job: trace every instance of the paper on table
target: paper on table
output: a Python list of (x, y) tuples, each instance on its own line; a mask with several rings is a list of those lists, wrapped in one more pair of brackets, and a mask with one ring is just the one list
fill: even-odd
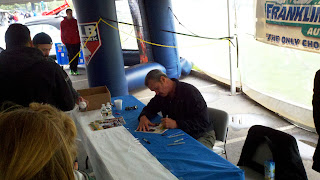
[(91, 122), (90, 121), (89, 127), (94, 131), (106, 129), (114, 127), (122, 126), (123, 124), (127, 124), (126, 123), (122, 116), (120, 117), (119, 117), (108, 119), (102, 120), (98, 120)]
[(156, 124), (156, 126), (150, 126), (149, 124), (149, 131), (144, 131), (146, 132), (142, 131), (138, 131), (136, 130), (135, 132), (150, 133), (162, 134), (163, 133), (169, 129), (167, 129), (165, 128), (162, 123), (158, 123), (160, 124)]

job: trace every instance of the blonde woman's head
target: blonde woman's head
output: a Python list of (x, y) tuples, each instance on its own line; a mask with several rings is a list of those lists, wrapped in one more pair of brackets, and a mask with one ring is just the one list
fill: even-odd
[(76, 154), (75, 140), (76, 134), (76, 130), (75, 125), (71, 118), (64, 113), (49, 105), (44, 105), (37, 103), (31, 103), (28, 108), (22, 107), (0, 113), (0, 179), (21, 179), (25, 180), (32, 179), (74, 179), (73, 170), (73, 164)]

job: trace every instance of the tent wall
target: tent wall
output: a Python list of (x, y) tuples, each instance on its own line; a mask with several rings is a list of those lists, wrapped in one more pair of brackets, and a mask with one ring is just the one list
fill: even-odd
[[(243, 92), (251, 98), (267, 108), (284, 117), (291, 122), (310, 130), (314, 130), (314, 125), (312, 115), (312, 107), (313, 81), (315, 73), (320, 67), (320, 54), (267, 44), (256, 40), (256, 3), (260, 3), (263, 1), (253, 0), (230, 0), (230, 25), (231, 36), (238, 37), (238, 42), (231, 41), (238, 46), (231, 48), (232, 61), (237, 67), (237, 86), (242, 88)], [(189, 27), (189, 30), (176, 23), (176, 28), (178, 32), (191, 34), (190, 29), (194, 34), (210, 37), (225, 37), (228, 31), (226, 2), (221, 1), (200, 0), (196, 2), (188, 0), (186, 1), (173, 1), (174, 12), (185, 27)], [(203, 40), (187, 37), (177, 36), (178, 43), (192, 48), (179, 47), (180, 55), (190, 60), (198, 67), (218, 80), (230, 85), (228, 41), (215, 41)]]
[[(260, 10), (256, 10), (257, 5), (264, 7), (264, 4), (256, 4), (265, 2), (255, 0), (245, 1), (235, 0), (235, 10), (237, 13), (237, 30), (239, 38), (239, 61), (244, 93), (262, 105), (282, 116), (293, 123), (310, 130), (314, 130), (314, 126), (312, 114), (312, 107), (313, 81), (315, 73), (320, 67), (319, 54), (300, 50), (263, 43), (255, 39), (256, 25), (256, 18), (261, 18), (265, 21), (264, 17), (257, 17), (257, 11), (261, 14)], [(287, 36), (294, 36), (291, 33)]]

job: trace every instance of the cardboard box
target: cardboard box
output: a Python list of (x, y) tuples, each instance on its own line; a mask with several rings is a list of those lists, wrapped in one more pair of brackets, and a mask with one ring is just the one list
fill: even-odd
[(89, 101), (89, 105), (87, 109), (87, 111), (93, 110), (100, 109), (102, 104), (107, 104), (107, 102), (110, 102), (111, 104), (111, 96), (110, 92), (106, 86), (98, 86), (100, 87), (95, 87), (87, 89), (83, 89), (79, 90), (78, 91), (83, 98)]

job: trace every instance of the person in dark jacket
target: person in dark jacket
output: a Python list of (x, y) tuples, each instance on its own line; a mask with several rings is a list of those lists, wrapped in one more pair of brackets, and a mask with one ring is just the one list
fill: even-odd
[[(314, 91), (312, 103), (313, 107), (313, 117), (317, 133), (320, 134), (320, 71), (319, 69), (316, 73), (314, 80), (314, 87), (313, 91)], [(320, 172), (320, 137), (318, 140), (317, 146), (314, 153), (313, 160), (314, 161), (313, 164), (312, 169), (313, 169), (318, 172)]]
[[(42, 32), (35, 35), (32, 41), (34, 46), (35, 47), (42, 51), (44, 56), (47, 60), (55, 63), (55, 60), (49, 56), (50, 51), (52, 48), (52, 41), (51, 37), (47, 34), (43, 32)], [(82, 97), (80, 95), (73, 87), (72, 83), (68, 75), (67, 75), (64, 70), (63, 73), (65, 80), (68, 84), (70, 88), (72, 91), (74, 99), (77, 104), (79, 104), (79, 102), (84, 101), (88, 104), (88, 101), (86, 100)]]
[(150, 101), (146, 107), (144, 107), (138, 119), (140, 120), (137, 130), (140, 131), (145, 131), (149, 130), (149, 125), (153, 126), (154, 124), (149, 120), (157, 115), (158, 112), (162, 112), (163, 117), (161, 120), (164, 126), (169, 129), (179, 128), (203, 144), (211, 150), (215, 142), (215, 133), (213, 129), (213, 122), (209, 121), (206, 102), (197, 88), (190, 84), (182, 82), (176, 79), (170, 79), (161, 71), (156, 69), (149, 72), (145, 79), (145, 84), (151, 91), (155, 91), (156, 95)]
[(53, 42), (52, 41), (51, 37), (47, 34), (43, 32), (37, 34), (33, 37), (32, 42), (35, 48), (37, 48), (42, 51), (42, 52), (44, 56), (48, 61), (55, 62), (55, 60), (49, 56), (51, 51)]
[(72, 15), (72, 11), (71, 9), (67, 9), (66, 11), (67, 17), (65, 17), (63, 21), (61, 21), (60, 25), (61, 35), (61, 39), (63, 43), (66, 47), (68, 52), (69, 62), (71, 62), (70, 65), (70, 70), (71, 68), (70, 74), (73, 75), (79, 75), (79, 73), (77, 69), (79, 56), (78, 52), (80, 51), (80, 39), (77, 21)]
[(10, 101), (27, 107), (31, 102), (48, 103), (64, 111), (73, 110), (75, 103), (72, 92), (63, 75), (61, 67), (55, 63), (47, 61), (40, 50), (32, 47), (32, 43), (29, 29), (25, 26), (21, 24), (11, 24), (5, 34), (6, 48), (7, 49), (0, 53), (0, 80), (1, 84), (0, 93), (0, 104), (6, 101)]

